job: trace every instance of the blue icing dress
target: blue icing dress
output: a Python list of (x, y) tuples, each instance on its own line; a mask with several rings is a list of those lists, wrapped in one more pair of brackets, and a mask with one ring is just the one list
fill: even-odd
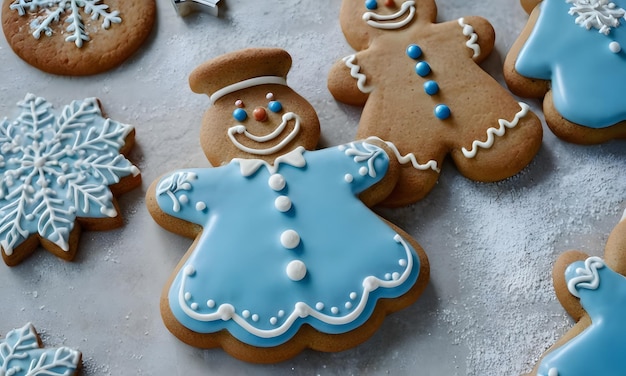
[[(618, 24), (602, 31), (598, 28), (590, 26), (589, 30), (580, 23), (596, 14), (591, 11), (574, 10), (575, 4), (560, 0), (545, 0), (538, 5), (540, 13), (531, 34), (519, 54), (515, 67), (516, 71), (526, 77), (551, 81), (551, 88), (553, 95), (554, 107), (564, 118), (574, 123), (596, 129), (608, 127), (626, 119), (626, 96), (624, 92), (626, 84), (626, 22), (622, 17), (612, 16), (604, 17), (605, 20), (612, 20)], [(626, 0), (611, 0), (617, 7), (603, 11), (619, 15), (626, 4)], [(573, 14), (569, 14), (571, 8)]]
[(260, 347), (277, 346), (289, 340), (305, 322), (321, 332), (332, 334), (347, 332), (362, 325), (371, 315), (378, 299), (398, 297), (409, 291), (417, 280), (420, 268), (418, 256), (412, 246), (358, 199), (359, 194), (379, 181), (387, 172), (389, 160), (387, 154), (378, 147), (362, 141), (317, 151), (306, 151), (301, 147), (277, 159), (273, 165), (260, 160), (236, 159), (223, 167), (177, 171), (161, 179), (157, 186), (157, 203), (166, 214), (203, 226), (203, 230), (194, 248), (170, 286), (168, 297), (171, 312), (182, 325), (197, 333), (214, 333), (224, 329), (243, 342)]
[(537, 374), (541, 376), (573, 376), (594, 375), (613, 376), (624, 375), (626, 371), (626, 297), (626, 278), (605, 266), (604, 262), (596, 257), (591, 257), (584, 262), (580, 261), (572, 264), (566, 269), (565, 275), (570, 292), (580, 297), (581, 304), (590, 317), (592, 324), (567, 343), (548, 353), (542, 361), (538, 370)]

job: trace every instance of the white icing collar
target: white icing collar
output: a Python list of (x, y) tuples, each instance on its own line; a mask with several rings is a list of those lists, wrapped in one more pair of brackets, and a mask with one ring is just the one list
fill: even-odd
[(265, 166), (271, 173), (276, 173), (280, 164), (285, 164), (299, 168), (306, 166), (306, 161), (303, 154), (306, 150), (303, 146), (300, 146), (295, 149), (287, 153), (276, 158), (273, 165), (263, 160), (257, 159), (234, 158), (233, 162), (239, 163), (242, 176), (247, 177), (253, 175), (261, 166)]

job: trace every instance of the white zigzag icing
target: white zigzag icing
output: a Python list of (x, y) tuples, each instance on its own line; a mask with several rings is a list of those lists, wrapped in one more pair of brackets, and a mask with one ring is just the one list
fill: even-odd
[(381, 142), (385, 142), (387, 146), (391, 148), (399, 162), (399, 163), (404, 164), (411, 163), (415, 169), (423, 171), (428, 170), (432, 170), (438, 173), (442, 172), (440, 171), (437, 161), (431, 160), (424, 164), (420, 164), (413, 153), (409, 153), (404, 156), (403, 157), (397, 148), (393, 143), (389, 141), (385, 141), (378, 137), (373, 136), (366, 139), (366, 141), (376, 140)]
[(459, 18), (458, 23), (463, 29), (463, 35), (469, 37), (468, 41), (466, 42), (466, 46), (474, 51), (473, 58), (475, 58), (480, 55), (481, 51), (480, 46), (477, 44), (478, 36), (474, 31), (473, 27), (465, 22), (464, 18)]
[(354, 63), (356, 59), (356, 54), (352, 54), (343, 58), (344, 63), (350, 70), (350, 74), (353, 78), (357, 79), (357, 86), (361, 92), (366, 93), (364, 94), (370, 93), (374, 88), (366, 86), (367, 76), (360, 72), (361, 67), (357, 64)]
[(509, 121), (502, 119), (498, 119), (499, 128), (492, 127), (487, 129), (486, 133), (487, 135), (487, 140), (485, 141), (476, 140), (472, 142), (472, 146), (471, 150), (467, 150), (464, 146), (461, 150), (466, 158), (475, 158), (479, 148), (483, 148), (487, 149), (492, 147), (495, 141), (496, 136), (502, 137), (506, 133), (506, 128), (513, 128), (517, 126), (520, 119), (527, 115), (529, 111), (529, 106), (523, 102), (519, 102), (521, 109), (515, 116), (513, 120), (509, 122)]

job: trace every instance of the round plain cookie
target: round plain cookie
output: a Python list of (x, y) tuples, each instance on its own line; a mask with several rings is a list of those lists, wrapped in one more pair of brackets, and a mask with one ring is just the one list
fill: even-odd
[(79, 76), (97, 74), (114, 68), (131, 56), (144, 42), (150, 33), (156, 18), (156, 4), (154, 0), (144, 0), (124, 1), (120, 0), (52, 1), (41, 6), (30, 0), (4, 0), (2, 7), (2, 28), (9, 44), (16, 54), (25, 61), (35, 67), (49, 73), (62, 75)]

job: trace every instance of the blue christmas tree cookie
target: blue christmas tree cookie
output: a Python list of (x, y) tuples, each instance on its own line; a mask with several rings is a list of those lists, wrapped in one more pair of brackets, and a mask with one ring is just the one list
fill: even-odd
[(626, 310), (626, 218), (611, 233), (606, 246), (604, 258), (588, 256), (582, 252), (572, 251), (563, 254), (556, 262), (553, 275), (555, 290), (562, 305), (577, 323), (574, 327), (546, 352), (534, 370), (532, 375), (549, 376), (618, 375), (622, 375), (626, 369), (626, 321), (624, 317)]
[(3, 259), (9, 265), (16, 265), (36, 249), (39, 244), (52, 253), (65, 260), (72, 260), (76, 253), (81, 229), (92, 230), (110, 229), (122, 225), (115, 197), (141, 184), (139, 170), (126, 159), (124, 154), (129, 152), (134, 142), (134, 127), (104, 118), (98, 100), (94, 98), (74, 101), (63, 108), (59, 115), (54, 112), (50, 103), (43, 98), (28, 94), (18, 105), (20, 113), (15, 120), (0, 119), (0, 243)]
[[(233, 159), (220, 161), (216, 152), (203, 143), (204, 149), (217, 167), (179, 170), (165, 174), (152, 184), (147, 194), (148, 209), (156, 221), (166, 229), (195, 239), (164, 288), (161, 301), (161, 312), (167, 328), (182, 341), (201, 348), (221, 347), (235, 357), (252, 362), (277, 362), (294, 356), (305, 348), (327, 351), (341, 351), (365, 341), (378, 327), (385, 316), (414, 302), (426, 286), (429, 272), (427, 259), (419, 244), (403, 231), (376, 215), (369, 207), (384, 198), (393, 188), (399, 169), (391, 148), (385, 143), (374, 139), (313, 151), (301, 146), (319, 125), (313, 108), (285, 84), (282, 72), (273, 72), (231, 73), (224, 89), (207, 83), (213, 104), (204, 116), (203, 133), (220, 140), (225, 156), (239, 155)], [(218, 76), (237, 59), (251, 63), (257, 69), (290, 67), (290, 59), (284, 51), (276, 49), (251, 49), (232, 53), (199, 68), (207, 76)], [(192, 87), (200, 87), (192, 74)], [(224, 113), (231, 119), (224, 121)]]
[(626, 137), (626, 97), (622, 91), (626, 84), (626, 77), (623, 73), (626, 68), (626, 8), (626, 1), (622, 0), (522, 0), (522, 4), (528, 12), (532, 9), (528, 23), (507, 55), (504, 66), (504, 77), (509, 87), (515, 94), (525, 97), (543, 98), (543, 106), (546, 122), (553, 132), (563, 140), (580, 144), (595, 144)]

